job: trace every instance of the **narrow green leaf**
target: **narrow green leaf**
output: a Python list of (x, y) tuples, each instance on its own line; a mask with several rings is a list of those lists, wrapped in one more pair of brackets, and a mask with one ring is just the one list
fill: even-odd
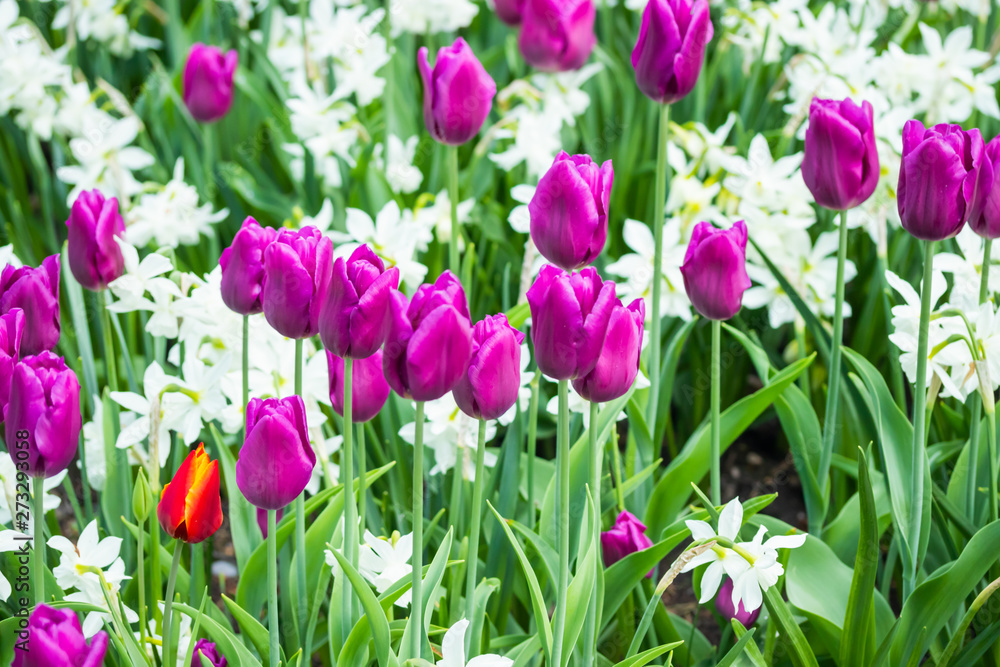
[(876, 578), (880, 555), (878, 536), (878, 522), (874, 494), (869, 476), (867, 461), (863, 452), (859, 451), (858, 466), (858, 493), (860, 500), (860, 534), (851, 587), (843, 627), (843, 632), (840, 644), (840, 665), (866, 665), (873, 656), (875, 649), (875, 632), (874, 601)]

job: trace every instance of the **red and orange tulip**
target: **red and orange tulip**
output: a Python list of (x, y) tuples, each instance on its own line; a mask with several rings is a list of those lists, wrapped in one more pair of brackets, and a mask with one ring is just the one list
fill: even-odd
[(157, 510), (159, 522), (165, 531), (172, 537), (187, 543), (199, 543), (212, 536), (221, 526), (223, 519), (221, 504), (218, 462), (210, 460), (201, 443), (197, 449), (191, 452), (179, 468), (172, 481), (164, 487)]

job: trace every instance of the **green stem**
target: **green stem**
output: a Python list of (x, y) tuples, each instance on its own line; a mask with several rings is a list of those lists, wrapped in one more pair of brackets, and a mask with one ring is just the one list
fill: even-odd
[(534, 475), (536, 452), (540, 374), (537, 370), (531, 382), (531, 396), (529, 404), (526, 468), (528, 519), (528, 528), (534, 529), (536, 513), (534, 487)]
[(243, 315), (242, 342), (242, 389), (243, 423), (241, 431), (241, 443), (245, 440), (246, 434), (246, 414), (249, 397), (249, 351), (248, 347), (249, 339), (249, 315)]
[[(205, 180), (204, 196), (207, 201), (211, 201), (214, 196), (215, 175), (213, 163), (214, 139), (214, 128), (212, 124), (208, 123), (202, 123), (203, 141), (203, 176)], [(210, 0), (205, 4), (210, 6)]]
[(711, 393), (711, 468), (710, 487), (712, 503), (716, 506), (721, 505), (721, 481), (720, 460), (721, 456), (720, 437), (720, 395), (721, 355), (720, 351), (721, 327), (721, 321), (712, 319)]
[[(594, 501), (595, 515), (592, 519), (593, 538), (595, 546), (600, 544), (601, 518), (601, 469), (602, 449), (598, 443), (598, 423), (599, 403), (591, 400), (588, 436), (588, 442), (590, 450), (589, 472), (590, 476), (589, 490)], [(583, 664), (588, 665), (596, 664), (595, 659), (599, 629), (598, 624), (599, 601), (596, 580), (601, 575), (602, 561), (599, 557), (595, 562), (595, 585), (592, 590), (590, 603), (588, 607), (585, 623), (583, 654)]]
[[(925, 241), (924, 256), (923, 279), (921, 285), (921, 304), (917, 355), (917, 375), (914, 389), (912, 462), (911, 469), (911, 498), (921, 498), (923, 494), (924, 476), (925, 425), (927, 406), (927, 391), (926, 382), (929, 318), (930, 320), (934, 249), (935, 241)], [(913, 512), (910, 518), (909, 535), (918, 535), (922, 518), (920, 510)], [(909, 570), (907, 593), (912, 591), (916, 586), (917, 568), (911, 565)], [(908, 559), (911, 564), (914, 559)]]
[[(304, 491), (294, 500), (296, 521), (295, 526), (296, 573), (298, 598), (296, 612), (296, 617), (300, 634), (300, 639), (304, 639), (308, 616), (308, 606), (306, 574), (305, 526)], [(294, 391), (297, 396), (302, 396), (303, 351), (303, 339), (295, 339), (295, 348)]]
[(622, 474), (617, 430), (612, 427), (612, 436), (610, 445), (614, 478), (614, 484), (619, 513), (625, 510), (624, 492), (623, 488), (624, 480)]
[[(972, 419), (970, 426), (970, 440), (968, 458), (968, 466), (966, 492), (966, 506), (970, 520), (975, 520), (975, 501), (977, 490), (979, 439), (980, 420), (982, 404), (981, 397), (975, 391), (970, 398), (970, 407)], [(992, 239), (986, 238), (984, 242), (984, 247), (979, 295), (979, 304), (985, 303), (989, 293), (989, 272), (991, 260), (991, 251)]]
[(172, 621), (171, 614), (176, 581), (182, 550), (181, 542), (176, 542), (174, 548), (173, 558), (167, 584), (166, 597), (164, 601), (164, 608), (162, 638), (162, 653), (164, 665), (175, 665), (176, 661), (173, 656), (172, 635)]
[(450, 146), (448, 150), (449, 172), (449, 194), (451, 217), (451, 230), (449, 242), (449, 269), (458, 276), (460, 271), (460, 262), (458, 245), (461, 232), (458, 220), (458, 177), (459, 173), (458, 160), (458, 146)]
[[(353, 397), (353, 360), (345, 357), (343, 380), (343, 440), (341, 477), (345, 489), (344, 496), (345, 500), (344, 511), (344, 554), (354, 569), (358, 569), (358, 559), (359, 543), (357, 535), (357, 505), (353, 486), (354, 474), (353, 445), (352, 441), (353, 429), (352, 401)], [(342, 621), (343, 627), (353, 628), (353, 595), (350, 587), (345, 585), (341, 589), (343, 595), (341, 603)]]
[[(360, 483), (358, 509), (358, 518), (359, 530), (358, 534), (362, 539), (366, 530), (366, 514), (367, 472), (366, 447), (364, 423), (357, 423), (357, 456), (358, 478)], [(359, 551), (359, 547), (354, 550)]]
[(631, 642), (626, 656), (626, 660), (636, 655), (648, 630), (654, 614), (656, 605), (660, 601), (661, 597), (654, 592), (647, 605), (635, 634)]
[(417, 401), (416, 406), (412, 493), (412, 541), (413, 547), (411, 585), (411, 622), (412, 626), (410, 654), (410, 658), (420, 658), (424, 641), (422, 616), (423, 612), (422, 595), (423, 547), (423, 502), (424, 498), (423, 459), (424, 403)]
[[(998, 517), (997, 480), (997, 437), (995, 417), (995, 411), (989, 406), (987, 406), (986, 418), (988, 439), (989, 467), (989, 472), (990, 476), (989, 485), (990, 501), (989, 499), (990, 519), (991, 522), (996, 521)], [(992, 391), (992, 388), (987, 388), (987, 391)], [(984, 360), (978, 363), (986, 363)]]
[[(847, 244), (847, 211), (843, 211), (840, 216), (839, 231), (839, 242), (837, 260), (836, 290), (833, 332), (831, 348), (831, 360), (824, 422), (823, 441), (819, 464), (818, 477), (822, 496), (826, 499), (829, 488), (829, 473), (838, 425), (839, 399), (841, 374), (843, 327), (844, 278)], [(810, 526), (810, 532), (817, 533), (821, 527), (822, 517), (816, 517), (814, 523), (817, 521), (821, 524)]]
[(647, 421), (651, 431), (655, 431), (660, 389), (661, 314), (660, 308), (662, 281), (663, 229), (669, 167), (667, 160), (667, 148), (669, 132), (669, 123), (670, 105), (662, 104), (659, 109), (660, 114), (653, 218), (652, 222), (654, 234), (654, 264), (652, 290), (652, 307), (651, 340), (648, 372), (650, 381), (650, 389)]
[(565, 663), (562, 647), (564, 637), (567, 611), (567, 597), (570, 574), (569, 555), (569, 492), (570, 476), (569, 441), (568, 380), (563, 379), (558, 384), (559, 419), (557, 435), (557, 454), (556, 503), (559, 529), (558, 544), (557, 600), (555, 609), (552, 660), (553, 667), (562, 667)]
[[(473, 491), (472, 516), (468, 552), (466, 579), (466, 619), (472, 622), (475, 606), (475, 590), (477, 578), (479, 546), (484, 489), (484, 466), (486, 443), (486, 420), (479, 419), (478, 439), (475, 466), (475, 477)], [(469, 660), (478, 655), (480, 647), (476, 637), (469, 636), (468, 656)]]
[(278, 612), (277, 571), (278, 567), (277, 558), (276, 510), (267, 510), (267, 519), (268, 535), (266, 539), (267, 545), (268, 568), (267, 572), (268, 582), (268, 617), (269, 639), (269, 667), (277, 667), (279, 654), (279, 627)]
[(146, 519), (138, 519), (137, 559), (138, 609), (140, 625), (140, 646), (145, 646), (145, 640), (147, 628), (147, 624), (145, 594), (145, 571), (144, 548), (144, 538)]
[(45, 581), (44, 574), (46, 559), (46, 548), (44, 528), (44, 487), (45, 477), (33, 477), (33, 517), (34, 521), (33, 546), (35, 560), (33, 569), (35, 600), (36, 606), (45, 601), (44, 586)]

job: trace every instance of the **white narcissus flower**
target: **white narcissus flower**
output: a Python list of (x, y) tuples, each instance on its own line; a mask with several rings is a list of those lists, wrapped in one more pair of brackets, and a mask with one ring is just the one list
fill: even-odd
[[(701, 565), (708, 564), (701, 581), (701, 591), (700, 604), (704, 604), (713, 599), (722, 581), (723, 575), (728, 572), (727, 561), (742, 561), (741, 557), (734, 552), (719, 546), (714, 546), (691, 559), (681, 571), (688, 572)], [(685, 523), (695, 541), (704, 541), (722, 537), (734, 542), (738, 537), (743, 519), (743, 509), (738, 497), (728, 502), (719, 515), (717, 533), (707, 522), (698, 520), (687, 520)]]
[[(143, 388), (145, 396), (131, 392), (110, 392), (111, 399), (134, 414), (134, 420), (120, 431), (115, 446), (120, 449), (128, 449), (139, 445), (150, 436), (151, 424), (155, 416), (159, 424), (157, 434), (159, 453), (159, 463), (161, 467), (165, 466), (170, 454), (170, 445), (169, 428), (163, 417), (164, 413), (160, 395), (164, 388), (176, 379), (166, 375), (158, 363), (155, 361), (146, 368), (143, 379)], [(154, 415), (153, 409), (158, 410), (159, 414)]]
[(152, 240), (159, 246), (198, 245), (201, 236), (214, 234), (213, 226), (228, 215), (228, 210), (213, 211), (211, 203), (199, 205), (200, 200), (197, 188), (184, 181), (184, 158), (178, 158), (174, 168), (172, 179), (165, 185), (147, 184), (146, 189), (153, 187), (154, 191), (145, 193), (126, 215), (126, 237), (129, 242), (139, 247), (144, 246)]
[[(0, 484), (2, 484), (3, 497), (0, 503), (0, 526), (6, 526), (12, 523), (15, 512), (17, 494), (24, 489), (17, 489), (18, 477), (18, 471), (14, 462), (10, 455), (6, 453), (0, 453)], [(45, 513), (58, 509), (61, 504), (61, 498), (51, 492), (61, 485), (68, 471), (63, 471), (53, 477), (45, 479), (43, 487), (45, 494), (43, 501)], [(29, 521), (25, 532), (29, 535), (33, 534), (34, 521)], [(30, 484), (30, 493), (34, 493), (34, 485)]]
[[(646, 321), (652, 321), (652, 292), (654, 276), (655, 245), (653, 231), (643, 222), (627, 219), (623, 228), (623, 238), (627, 246), (633, 250), (607, 266), (608, 273), (622, 277), (624, 281), (617, 284), (618, 296), (628, 303), (637, 297), (646, 300)], [(687, 245), (679, 218), (670, 218), (663, 226), (662, 266), (660, 300), (661, 314), (665, 316), (678, 317), (685, 321), (690, 320), (692, 316), (690, 303), (685, 290), (680, 268), (684, 261)]]
[[(92, 567), (103, 571), (111, 567), (121, 560), (119, 556), (122, 542), (121, 538), (110, 536), (100, 540), (96, 520), (89, 523), (80, 534), (76, 545), (62, 535), (55, 535), (48, 540), (47, 545), (61, 553), (60, 562), (52, 571), (58, 585), (65, 590), (72, 588), (82, 589), (87, 582), (99, 583), (100, 579), (97, 574), (87, 569)], [(119, 572), (117, 568), (104, 574), (109, 583), (120, 583), (124, 578), (124, 566)]]
[(406, 194), (415, 193), (423, 180), (423, 173), (413, 164), (419, 139), (418, 135), (411, 136), (405, 141), (391, 133), (387, 138), (386, 144), (379, 144), (374, 148), (373, 159), (376, 166), (383, 171), (390, 186), (395, 191)]
[[(30, 538), (22, 533), (14, 530), (4, 530), (0, 532), (0, 554), (7, 552), (21, 551), (22, 545), (30, 543)], [(0, 572), (0, 601), (6, 601), (12, 592), (12, 585), (4, 575), (3, 572)]]
[[(412, 533), (404, 535), (394, 532), (391, 539), (379, 538), (366, 530), (359, 552), (359, 573), (374, 586), (379, 594), (383, 593), (399, 580), (410, 575), (413, 570), (409, 562), (413, 553), (413, 540)], [(396, 606), (405, 607), (410, 603), (411, 593), (408, 589), (396, 601)], [(338, 562), (331, 551), (326, 551), (326, 562), (332, 567), (338, 567)]]
[(442, 659), (436, 663), (438, 667), (509, 667), (513, 664), (513, 660), (494, 654), (487, 654), (478, 656), (466, 662), (465, 639), (470, 622), (463, 618), (447, 630), (441, 644)]
[[(475, 455), (478, 445), (478, 435), (479, 421), (470, 417), (460, 410), (450, 392), (439, 399), (425, 402), (425, 424), (423, 446), (433, 449), (435, 465), (429, 470), (428, 475), (444, 474), (457, 466), (461, 454), (463, 478), (469, 481), (475, 481)], [(400, 427), (399, 434), (402, 439), (412, 445), (415, 441), (415, 422), (410, 422)], [(497, 433), (496, 422), (489, 420), (486, 427), (486, 442), (491, 442)], [(497, 461), (496, 453), (486, 451), (484, 457), (484, 466), (493, 467)]]
[[(90, 604), (100, 608), (106, 611), (92, 611), (87, 614), (82, 625), (83, 634), (88, 639), (97, 633), (105, 624), (113, 622), (105, 594), (102, 590), (103, 582), (91, 580), (84, 580), (77, 591), (68, 595), (64, 599), (69, 602), (80, 602)], [(125, 612), (125, 619), (129, 625), (138, 622), (139, 618), (136, 612), (125, 605), (118, 597), (121, 586), (120, 582), (129, 579), (124, 573), (124, 561), (118, 558), (104, 575), (107, 581), (106, 592), (116, 606), (120, 604)]]

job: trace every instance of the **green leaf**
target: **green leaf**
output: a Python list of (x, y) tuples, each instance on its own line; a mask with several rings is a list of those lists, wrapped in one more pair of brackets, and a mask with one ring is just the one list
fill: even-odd
[[(254, 657), (239, 638), (229, 629), (210, 617), (202, 614), (200, 622), (206, 633), (217, 646), (220, 652), (231, 661), (243, 667), (261, 667), (261, 662)], [(176, 611), (186, 614), (193, 619), (198, 618), (200, 611), (185, 604), (175, 602), (172, 607)]]
[[(399, 659), (403, 660), (409, 657), (406, 652), (412, 642), (409, 638), (413, 632), (421, 632), (421, 637), (426, 637), (430, 628), (430, 622), (439, 593), (438, 589), (449, 563), (448, 557), (451, 551), (453, 536), (453, 529), (449, 528), (423, 578), (422, 601), (414, 600), (410, 604), (423, 604), (424, 612), (422, 619), (424, 628), (412, 628), (412, 616), (408, 619), (404, 630), (400, 647)], [(426, 649), (426, 638), (424, 643)]]
[(749, 642), (752, 640), (755, 630), (751, 630), (743, 634), (736, 643), (717, 664), (716, 667), (730, 667), (742, 653)]
[[(767, 667), (764, 657), (756, 643), (751, 642), (745, 645), (745, 649), (748, 657), (755, 667)], [(731, 620), (731, 625), (735, 636), (739, 639), (748, 633), (748, 630), (735, 618)]]
[(682, 645), (683, 641), (676, 641), (653, 648), (626, 659), (616, 664), (616, 667), (642, 667), (662, 655)]
[[(380, 667), (388, 667), (391, 650), (391, 638), (388, 620), (378, 600), (367, 582), (336, 549), (332, 551), (361, 602), (374, 643), (376, 656)], [(347, 665), (351, 663), (343, 661), (343, 655), (338, 664)]]
[(261, 661), (265, 664), (269, 664), (270, 647), (269, 642), (269, 632), (257, 619), (253, 617), (226, 595), (222, 594), (224, 604), (239, 626), (242, 634), (249, 639), (261, 657)]
[(799, 667), (819, 667), (816, 658), (809, 644), (778, 591), (776, 586), (772, 586), (764, 592), (764, 600), (769, 612), (786, 644), (793, 663)]
[[(583, 529), (580, 534), (580, 544), (578, 550), (580, 557), (577, 562), (576, 572), (568, 586), (566, 601), (566, 618), (562, 652), (563, 656), (570, 656), (585, 625), (587, 612), (596, 582), (595, 564), (597, 551), (592, 529)], [(588, 492), (587, 497), (587, 510), (581, 524), (586, 527), (593, 525), (594, 509), (592, 498)]]
[(858, 466), (858, 481), (860, 505), (860, 536), (852, 581), (843, 626), (843, 633), (840, 646), (840, 665), (867, 665), (875, 653), (875, 619), (873, 611), (876, 578), (880, 555), (878, 536), (878, 523), (874, 495), (868, 472), (868, 466), (864, 453), (859, 451)]
[(228, 507), (228, 516), (237, 565), (241, 572), (247, 566), (254, 549), (263, 542), (256, 522), (256, 508), (248, 502), (240, 491), (236, 482), (235, 468), (236, 460), (213, 422), (209, 427), (216, 446), (214, 453), (217, 455), (225, 484)]

